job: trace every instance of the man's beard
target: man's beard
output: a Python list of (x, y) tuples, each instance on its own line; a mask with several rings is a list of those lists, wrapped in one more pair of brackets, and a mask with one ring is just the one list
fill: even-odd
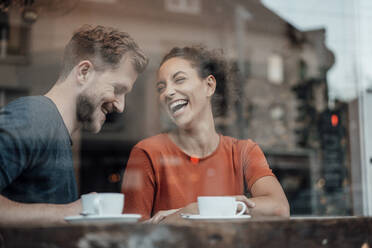
[(97, 107), (90, 97), (85, 94), (80, 94), (77, 99), (77, 106), (76, 110), (77, 118), (78, 121), (83, 124), (83, 128), (88, 131), (93, 132), (95, 131), (93, 113), (94, 115), (94, 112)]

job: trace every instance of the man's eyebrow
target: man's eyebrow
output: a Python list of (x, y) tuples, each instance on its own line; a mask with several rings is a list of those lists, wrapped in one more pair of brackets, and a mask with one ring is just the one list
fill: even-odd
[(127, 86), (123, 85), (117, 83), (116, 85), (115, 83), (115, 88), (118, 93), (122, 93), (130, 91), (129, 90), (129, 88)]

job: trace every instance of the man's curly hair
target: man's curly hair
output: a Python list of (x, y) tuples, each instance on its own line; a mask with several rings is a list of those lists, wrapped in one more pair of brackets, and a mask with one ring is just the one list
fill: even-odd
[(109, 68), (114, 69), (118, 67), (120, 62), (124, 55), (130, 59), (137, 73), (141, 73), (146, 67), (148, 63), (148, 59), (144, 53), (139, 47), (136, 42), (132, 39), (128, 33), (122, 32), (110, 27), (99, 26), (93, 27), (89, 25), (85, 25), (76, 31), (65, 48), (62, 64), (62, 69), (60, 75), (60, 79), (66, 78), (73, 68), (82, 60), (89, 60), (93, 65), (96, 70), (104, 70)]

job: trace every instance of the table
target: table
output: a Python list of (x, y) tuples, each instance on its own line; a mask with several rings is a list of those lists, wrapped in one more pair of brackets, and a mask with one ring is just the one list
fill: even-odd
[(186, 220), (177, 224), (162, 224), (156, 225), (139, 223), (105, 224), (101, 223), (91, 224), (44, 225), (35, 225), (24, 227), (12, 227), (0, 226), (0, 248), (27, 247), (37, 248), (50, 247), (55, 248), (60, 247), (67, 248), (71, 247), (88, 248), (106, 247), (151, 248), (159, 247), (164, 248), (172, 247), (183, 248), (190, 247), (194, 248), (205, 247), (247, 247), (251, 248), (274, 247), (298, 247), (302, 248), (309, 247), (348, 247), (367, 248), (372, 247), (372, 217), (328, 217), (294, 218), (288, 219), (265, 217), (267, 218), (253, 218), (248, 220), (236, 222), (226, 222), (220, 221), (210, 222)]

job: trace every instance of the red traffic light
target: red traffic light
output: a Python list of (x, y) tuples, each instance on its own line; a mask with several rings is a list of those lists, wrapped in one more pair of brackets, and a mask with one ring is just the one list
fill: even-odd
[(339, 118), (338, 115), (334, 114), (332, 114), (331, 117), (331, 123), (333, 127), (336, 127), (337, 126), (339, 122)]

